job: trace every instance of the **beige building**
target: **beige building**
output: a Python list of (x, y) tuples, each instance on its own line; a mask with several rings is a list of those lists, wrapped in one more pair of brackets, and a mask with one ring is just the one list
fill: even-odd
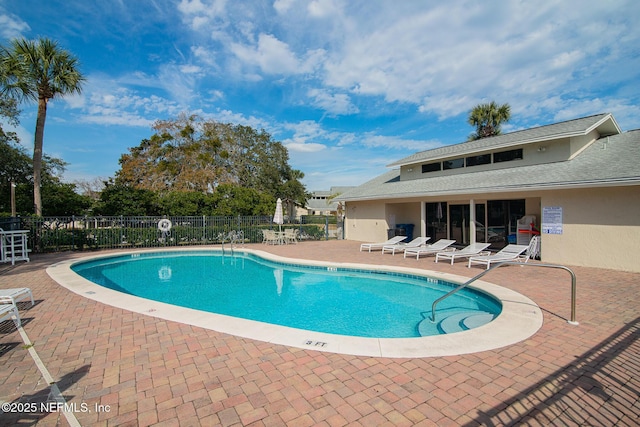
[(417, 153), (389, 165), (393, 170), (337, 197), (346, 204), (345, 236), (349, 240), (368, 241), (384, 241), (400, 227), (405, 231), (413, 229), (413, 237), (429, 236), (432, 242), (442, 238), (455, 239), (457, 244), (464, 245), (475, 242), (490, 242), (493, 249), (498, 249), (509, 243), (526, 243), (532, 235), (539, 233), (541, 237), (541, 258), (544, 262), (595, 267), (640, 272), (640, 259), (636, 253), (640, 239), (640, 130), (622, 132), (611, 114), (600, 114), (583, 118), (443, 147)]
[(336, 215), (341, 208), (337, 196), (354, 188), (353, 186), (342, 186), (340, 187), (333, 187), (328, 191), (313, 191), (310, 198), (308, 199), (305, 207), (308, 215)]

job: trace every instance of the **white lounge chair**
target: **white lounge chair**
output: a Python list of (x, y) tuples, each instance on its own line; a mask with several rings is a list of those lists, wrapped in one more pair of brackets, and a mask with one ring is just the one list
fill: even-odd
[(382, 254), (388, 251), (395, 255), (395, 251), (404, 251), (408, 249), (417, 248), (423, 247), (430, 238), (431, 237), (418, 237), (407, 243), (399, 243), (388, 245), (384, 245), (382, 248)]
[(518, 260), (524, 262), (528, 261), (529, 255), (522, 255), (529, 249), (529, 245), (523, 245), (509, 244), (495, 254), (479, 256), (473, 256), (469, 258), (468, 267), (470, 268), (472, 264), (484, 264), (488, 270), (491, 264), (492, 263), (508, 261), (514, 261)]
[(0, 322), (7, 320), (13, 320), (17, 328), (21, 325), (21, 321), (17, 307), (13, 304), (2, 304), (0, 307)]
[(386, 245), (391, 245), (396, 244), (406, 239), (407, 236), (396, 236), (384, 242), (378, 243), (365, 243), (361, 244), (360, 249), (361, 252), (364, 249), (368, 249), (369, 252), (374, 249), (381, 249)]
[(440, 259), (445, 259), (450, 260), (451, 265), (453, 265), (454, 261), (459, 258), (468, 258), (472, 256), (487, 255), (491, 253), (487, 251), (483, 252), (486, 248), (490, 246), (490, 243), (475, 243), (469, 245), (463, 249), (450, 251), (437, 252), (435, 260), (436, 264)]
[(4, 304), (11, 303), (16, 305), (16, 303), (27, 299), (31, 299), (31, 305), (34, 306), (34, 301), (33, 297), (32, 292), (29, 288), (10, 288), (8, 289), (0, 289), (0, 304)]
[[(415, 255), (417, 260), (422, 255), (430, 255), (447, 250), (448, 247), (455, 243), (455, 240), (441, 239), (432, 244), (426, 245), (422, 247), (416, 248), (409, 248), (404, 251), (404, 257), (411, 256)], [(453, 249), (448, 250), (454, 250)]]

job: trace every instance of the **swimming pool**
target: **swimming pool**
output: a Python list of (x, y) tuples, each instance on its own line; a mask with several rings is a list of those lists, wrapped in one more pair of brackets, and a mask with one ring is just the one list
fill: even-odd
[[(526, 339), (535, 333), (542, 325), (542, 312), (535, 303), (523, 295), (485, 281), (474, 281), (474, 287), (501, 302), (502, 310), (498, 317), (484, 326), (452, 334), (411, 338), (377, 338), (344, 335), (294, 328), (189, 308), (152, 300), (113, 290), (96, 284), (76, 274), (71, 267), (81, 262), (112, 258), (114, 254), (99, 255), (77, 258), (77, 254), (70, 254), (70, 258), (47, 267), (47, 274), (60, 285), (83, 297), (136, 313), (265, 342), (307, 349), (364, 356), (387, 357), (427, 357), (466, 354), (506, 346)], [(247, 248), (236, 252), (236, 262), (246, 260), (245, 256), (252, 254), (276, 263), (302, 265), (329, 270), (334, 269), (375, 270), (381, 272), (391, 272), (401, 275), (423, 276), (427, 273), (423, 269), (381, 265), (374, 266), (354, 263), (322, 262), (306, 259), (293, 260), (256, 249)], [(431, 271), (427, 274), (433, 278), (461, 284), (469, 278), (446, 273)], [(115, 254), (135, 258), (154, 251), (126, 251)], [(160, 280), (177, 272), (165, 268), (154, 272)], [(201, 248), (181, 248), (178, 252), (202, 252)], [(227, 256), (225, 262), (234, 260)], [(172, 248), (163, 252), (173, 252)], [(212, 250), (220, 251), (219, 247)]]
[(433, 278), (389, 271), (380, 271), (339, 267), (311, 266), (271, 261), (250, 253), (241, 253), (231, 256), (215, 251), (172, 251), (125, 255), (78, 263), (72, 267), (74, 272), (93, 282), (111, 289), (148, 299), (219, 314), (312, 331), (351, 336), (387, 338), (408, 338), (457, 332), (481, 326), (500, 314), (501, 306), (494, 298), (472, 289), (465, 289), (442, 302), (438, 311), (440, 323), (424, 321), (431, 316), (431, 303), (454, 288), (456, 284)]

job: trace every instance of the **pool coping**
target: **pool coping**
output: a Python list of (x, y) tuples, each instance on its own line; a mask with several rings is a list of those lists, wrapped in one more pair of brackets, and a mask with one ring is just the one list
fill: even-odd
[[(469, 330), (445, 335), (411, 338), (372, 338), (347, 336), (304, 330), (197, 310), (154, 301), (105, 288), (81, 277), (71, 270), (72, 265), (80, 262), (123, 255), (156, 252), (223, 251), (219, 247), (165, 248), (150, 250), (134, 250), (70, 259), (53, 264), (46, 269), (47, 274), (60, 285), (77, 294), (101, 303), (133, 312), (167, 320), (178, 322), (240, 337), (298, 348), (359, 356), (404, 358), (450, 356), (474, 353), (508, 346), (525, 340), (536, 333), (543, 324), (542, 311), (535, 302), (523, 295), (507, 288), (479, 280), (469, 287), (486, 293), (501, 301), (502, 311), (498, 317), (488, 324)], [(329, 262), (288, 258), (255, 249), (245, 248), (236, 248), (234, 253), (251, 254), (276, 262), (303, 265), (394, 272), (434, 278), (456, 283), (465, 283), (468, 277), (428, 270), (394, 266)]]

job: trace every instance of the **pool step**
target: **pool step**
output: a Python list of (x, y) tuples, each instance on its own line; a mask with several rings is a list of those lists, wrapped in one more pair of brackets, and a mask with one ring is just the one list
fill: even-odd
[[(446, 317), (438, 323), (437, 328), (443, 333), (447, 334), (472, 329), (486, 324), (492, 321), (496, 316), (488, 312), (476, 311), (468, 311), (466, 312), (460, 312)], [(433, 330), (435, 326), (427, 317), (418, 324), (418, 331), (421, 336), (433, 335)]]
[(493, 314), (486, 312), (462, 312), (447, 317), (440, 322), (439, 327), (445, 333), (449, 333), (458, 332), (478, 327), (488, 323), (495, 318)]

